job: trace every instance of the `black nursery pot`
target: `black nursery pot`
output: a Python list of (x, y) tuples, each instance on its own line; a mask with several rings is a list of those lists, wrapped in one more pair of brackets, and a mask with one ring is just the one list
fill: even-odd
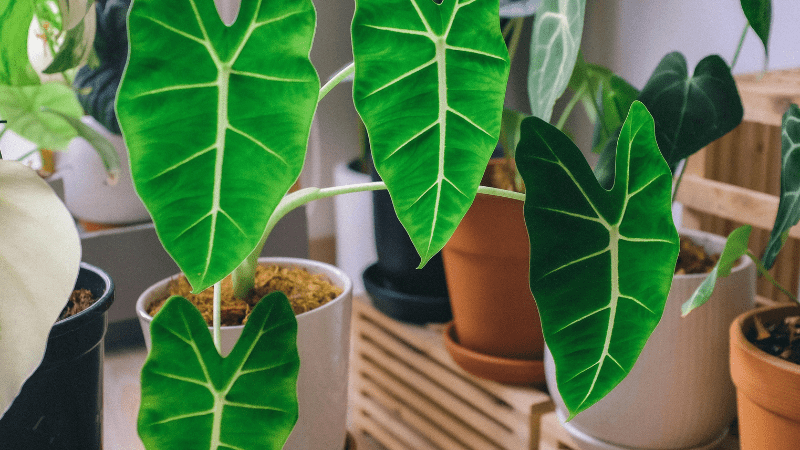
[(107, 311), (114, 299), (114, 284), (106, 272), (82, 262), (75, 289), (89, 289), (97, 300), (92, 306), (75, 315), (55, 323), (50, 332), (42, 364), (26, 382), (17, 398), (0, 421), (0, 449), (94, 450), (102, 448), (103, 365), (104, 345), (103, 341), (107, 326)]

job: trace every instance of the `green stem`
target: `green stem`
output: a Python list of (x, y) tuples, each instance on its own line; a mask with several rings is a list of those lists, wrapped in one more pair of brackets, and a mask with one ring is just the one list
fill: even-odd
[(321, 88), (319, 93), (318, 102), (322, 100), (331, 90), (343, 80), (354, 72), (354, 62), (352, 62), (342, 69), (336, 74)]
[(677, 193), (680, 185), (682, 181), (684, 175), (688, 164), (688, 156), (684, 161), (684, 163), (681, 168), (677, 179), (673, 188), (672, 199), (672, 203), (674, 203), (677, 197)]
[(575, 93), (570, 100), (563, 111), (556, 125), (556, 128), (562, 131), (565, 124), (572, 111), (582, 96), (583, 94), (583, 86), (581, 90)]
[(24, 154), (18, 158), (17, 159), (16, 161), (20, 162), (24, 160), (29, 157), (35, 153), (40, 151), (42, 149), (36, 148)]
[(750, 257), (754, 262), (756, 266), (758, 273), (764, 277), (768, 281), (790, 298), (793, 302), (799, 303), (798, 298), (781, 285), (770, 275), (768, 271), (759, 258), (758, 258), (748, 249), (745, 254)]
[(743, 47), (743, 44), (749, 28), (750, 27), (749, 22), (746, 22), (745, 26), (743, 30), (737, 47), (730, 66), (731, 70), (732, 71), (738, 60), (738, 58)]
[(509, 58), (509, 64), (513, 61), (520, 41), (523, 27), (523, 22), (524, 18), (514, 18), (508, 23), (513, 25), (513, 33), (510, 41), (508, 46)]
[(220, 335), (221, 321), (221, 282), (214, 283), (213, 298), (213, 339), (217, 352), (221, 354), (221, 339)]

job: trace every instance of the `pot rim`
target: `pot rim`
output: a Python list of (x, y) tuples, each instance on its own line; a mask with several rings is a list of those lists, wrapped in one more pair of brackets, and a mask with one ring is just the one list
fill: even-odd
[[(53, 330), (57, 332), (69, 329), (85, 320), (84, 318), (90, 315), (101, 314), (107, 310), (111, 305), (115, 288), (113, 281), (106, 271), (82, 261), (80, 263), (80, 271), (88, 271), (100, 277), (104, 283), (105, 287), (101, 295), (97, 298), (93, 304), (78, 313), (61, 320), (57, 320), (53, 326)], [(78, 288), (76, 277), (76, 283), (75, 288)], [(66, 305), (66, 299), (64, 304)]]
[[(690, 238), (701, 237), (710, 238), (713, 240), (721, 239), (723, 248), (726, 241), (726, 237), (713, 233), (704, 231), (685, 228), (679, 228), (678, 231), (679, 236), (684, 236)], [(755, 264), (748, 256), (743, 256), (731, 270), (731, 275), (735, 273), (743, 271)], [(699, 273), (697, 274), (674, 274), (672, 278), (678, 278), (687, 280), (696, 279), (704, 279), (708, 277), (709, 273)], [(696, 244), (700, 244), (695, 241)]]
[[(318, 268), (331, 278), (331, 282), (335, 285), (340, 286), (336, 281), (342, 281), (342, 293), (338, 296), (327, 303), (312, 310), (295, 315), (297, 319), (318, 311), (324, 311), (347, 296), (352, 295), (352, 280), (346, 275), (344, 271), (333, 265), (319, 261), (304, 258), (288, 257), (258, 257), (258, 264), (264, 263), (309, 268)], [(163, 279), (153, 284), (139, 296), (135, 305), (137, 316), (149, 323), (152, 321), (153, 317), (146, 312), (144, 303), (151, 292), (160, 288), (182, 274), (179, 273)], [(230, 325), (219, 327), (225, 330), (243, 330), (245, 325)], [(214, 327), (207, 327), (211, 329)]]
[[(735, 346), (750, 356), (761, 360), (780, 369), (800, 376), (800, 365), (770, 354), (760, 349), (747, 339), (744, 332), (745, 322), (749, 322), (754, 316), (777, 311), (793, 311), (800, 316), (800, 305), (794, 304), (781, 304), (770, 306), (757, 308), (749, 311), (737, 317), (731, 325), (731, 345)], [(784, 317), (790, 314), (780, 314)]]

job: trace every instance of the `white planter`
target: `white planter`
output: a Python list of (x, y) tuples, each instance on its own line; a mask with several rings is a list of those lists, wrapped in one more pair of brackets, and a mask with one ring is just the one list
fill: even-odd
[[(366, 268), (377, 261), (377, 256), (374, 229), (372, 192), (359, 192), (335, 196), (334, 201), (336, 225), (336, 265), (342, 269), (353, 281), (353, 295), (359, 295), (365, 292), (362, 275)], [(372, 181), (370, 175), (351, 170), (348, 163), (339, 163), (334, 170), (334, 186), (368, 183)]]
[(71, 141), (66, 152), (58, 154), (56, 160), (56, 171), (63, 180), (64, 188), (64, 200), (68, 209), (76, 218), (101, 224), (128, 224), (149, 221), (150, 216), (136, 193), (131, 180), (127, 149), (121, 136), (111, 133), (91, 116), (83, 116), (82, 122), (101, 134), (116, 148), (120, 161), (120, 173), (118, 182), (114, 185), (108, 184), (106, 172), (99, 156), (92, 146), (83, 138), (76, 138)]
[[(345, 273), (334, 266), (311, 260), (292, 258), (260, 258), (258, 263), (302, 267), (312, 273), (323, 273), (336, 285), (343, 288), (343, 293), (332, 301), (311, 311), (297, 315), (298, 329), (297, 341), (300, 363), (298, 382), (299, 419), (285, 445), (284, 450), (330, 449), (337, 450), (344, 448), (346, 436), (347, 392), (351, 309), (352, 305), (352, 283)], [(145, 307), (151, 300), (167, 294), (170, 277), (152, 286), (139, 297), (136, 306), (137, 315), (143, 330), (146, 346), (150, 349), (149, 325), (152, 319), (145, 311)], [(221, 345), (223, 357), (229, 353), (241, 334), (243, 326), (226, 326), (221, 329)]]
[[(705, 278), (705, 274), (675, 276), (662, 318), (630, 373), (609, 395), (565, 424), (564, 419), (569, 415), (556, 388), (554, 363), (548, 350), (545, 355), (545, 373), (560, 421), (583, 450), (660, 449), (710, 449), (727, 435), (729, 426), (736, 417), (735, 391), (729, 373), (729, 343), (727, 331), (735, 317), (754, 306), (756, 265), (746, 256), (727, 278), (718, 279), (715, 291), (709, 302), (681, 319), (680, 308)], [(689, 237), (712, 253), (719, 253), (724, 248), (725, 238), (708, 233), (682, 229), (681, 234)]]

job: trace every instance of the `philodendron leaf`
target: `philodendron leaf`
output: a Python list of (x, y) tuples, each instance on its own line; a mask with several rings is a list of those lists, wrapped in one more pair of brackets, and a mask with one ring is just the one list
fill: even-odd
[(538, 9), (535, 17), (531, 42), (530, 66), (528, 74), (528, 91), (532, 115), (546, 121), (550, 120), (554, 103), (563, 93), (569, 82), (578, 57), (583, 27), (585, 7), (585, 0), (544, 0)]
[(507, 50), (499, 28), (497, 0), (443, 0), (440, 5), (428, 0), (358, 0), (353, 21), (352, 36), (355, 66), (354, 103), (367, 128), (376, 169), (386, 184), (397, 214), (420, 255), (422, 266), (443, 247), (474, 200), (480, 180), (498, 140), (509, 63)]
[(33, 4), (29, 1), (5, 0), (0, 3), (0, 85), (12, 85), (16, 86), (37, 85), (41, 83), (28, 58), (27, 44), (28, 40), (28, 30), (33, 18), (34, 12)]
[(740, 0), (742, 10), (749, 24), (761, 41), (764, 47), (765, 59), (764, 67), (766, 68), (768, 64), (768, 45), (772, 16), (771, 0)]
[(217, 352), (205, 321), (197, 309), (187, 300), (181, 297), (170, 298), (151, 323), (152, 349), (142, 369), (142, 399), (138, 422), (138, 433), (147, 449), (257, 449), (278, 450), (282, 448), (298, 418), (296, 383), (300, 364), (296, 344), (297, 322), (286, 297), (282, 292), (275, 292), (261, 300), (250, 314), (241, 336), (228, 356), (224, 358)]
[(749, 238), (752, 228), (749, 224), (736, 229), (729, 235), (725, 246), (717, 263), (707, 277), (688, 300), (682, 304), (681, 309), (682, 317), (687, 316), (690, 312), (706, 303), (712, 295), (717, 279), (727, 277), (738, 260), (747, 253)]
[(779, 206), (775, 222), (762, 260), (764, 266), (768, 269), (772, 267), (779, 252), (787, 239), (790, 228), (800, 221), (800, 109), (797, 104), (792, 104), (784, 114), (782, 120), (782, 156), (781, 179), (781, 190)]
[(35, 143), (40, 147), (52, 150), (64, 150), (72, 139), (77, 136), (77, 132), (70, 124), (58, 117), (44, 110), (48, 109), (78, 119), (82, 116), (83, 111), (72, 89), (68, 86), (57, 83), (50, 83), (42, 85), (18, 86), (0, 85), (0, 117), (8, 121), (8, 127), (17, 134)]
[(743, 116), (743, 109), (736, 85), (728, 65), (717, 55), (708, 56), (698, 63), (692, 76), (689, 75), (685, 57), (677, 51), (667, 55), (660, 61), (638, 98), (650, 111), (655, 121), (658, 146), (670, 167), (673, 171), (681, 160), (695, 153), (716, 139), (726, 134), (741, 123)]
[(0, 160), (0, 287), (0, 359), (0, 417), (7, 410), (26, 380), (38, 366), (43, 358), (50, 330), (65, 305), (75, 285), (81, 257), (80, 239), (72, 217), (53, 190), (32, 169), (18, 162)]
[(605, 190), (600, 186), (580, 151), (564, 134), (540, 119), (530, 118), (523, 121), (522, 138), (517, 150), (517, 165), (528, 189), (524, 212), (531, 245), (530, 277), (531, 287), (539, 309), (544, 336), (555, 362), (557, 384), (571, 417), (595, 403), (613, 389), (631, 370), (646, 341), (660, 320), (670, 287), (678, 252), (678, 235), (671, 216), (671, 174), (656, 145), (653, 120), (642, 103), (634, 102), (621, 131), (616, 154), (616, 178), (612, 190)]
[(257, 246), (272, 212), (299, 175), (302, 168), (312, 119), (319, 93), (319, 79), (308, 57), (315, 27), (315, 13), (311, 0), (285, 1), (243, 0), (236, 22), (229, 27), (222, 23), (213, 0), (136, 0), (129, 12), (130, 58), (118, 92), (117, 114), (130, 155), (132, 176), (137, 191), (151, 215), (162, 244), (188, 278), (197, 293), (231, 273)]

